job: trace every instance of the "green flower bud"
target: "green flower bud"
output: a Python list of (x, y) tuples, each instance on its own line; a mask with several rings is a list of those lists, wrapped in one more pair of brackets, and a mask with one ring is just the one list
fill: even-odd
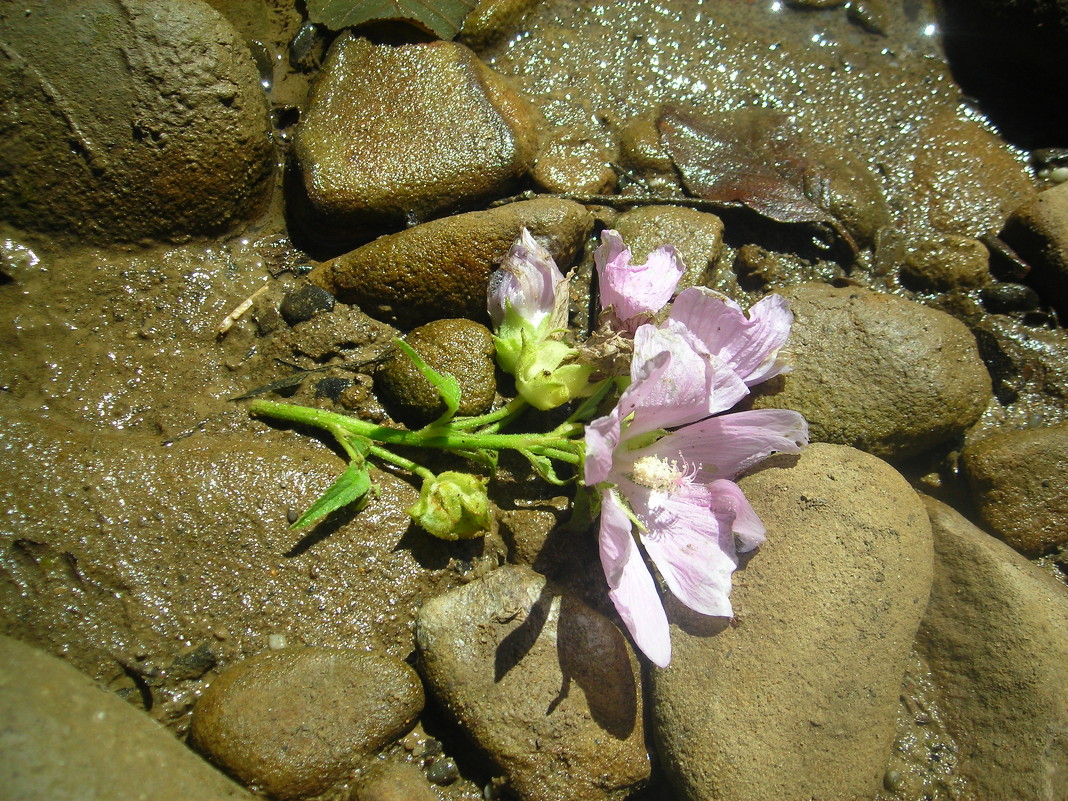
[(430, 480), (423, 481), (419, 500), (406, 511), (418, 524), (434, 536), (447, 540), (474, 538), (488, 533), (495, 522), (486, 487), (486, 480), (471, 474), (447, 471)]
[(592, 372), (592, 367), (572, 362), (579, 352), (565, 343), (554, 340), (545, 340), (533, 346), (529, 345), (520, 353), (515, 372), (516, 388), (520, 395), (534, 407), (543, 410), (552, 409), (587, 393), (590, 386), (588, 379)]

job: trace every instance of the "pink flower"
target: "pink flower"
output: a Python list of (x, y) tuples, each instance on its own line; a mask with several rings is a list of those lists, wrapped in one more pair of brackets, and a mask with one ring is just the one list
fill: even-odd
[(638, 538), (673, 594), (688, 607), (706, 615), (729, 616), (731, 576), (737, 564), (737, 553), (751, 550), (764, 540), (764, 527), (732, 478), (774, 452), (797, 452), (807, 440), (807, 426), (801, 414), (786, 410), (751, 411), (708, 417), (731, 406), (747, 393), (743, 375), (749, 362), (762, 363), (767, 356), (741, 346), (719, 349), (746, 354), (744, 362), (731, 362), (694, 343), (693, 334), (677, 321), (659, 329), (647, 324), (637, 328), (630, 384), (611, 413), (587, 425), (584, 483), (600, 488), (601, 510), (599, 549), (610, 597), (636, 644), (653, 663), (664, 668), (671, 661), (668, 622), (654, 581), (631, 530), (637, 526)]
[(499, 268), (491, 275), (487, 295), (488, 312), (495, 328), (500, 328), (505, 322), (510, 310), (533, 330), (540, 330), (544, 333), (566, 328), (569, 296), (566, 286), (566, 279), (547, 250), (537, 243), (526, 228), (522, 228), (519, 236), (506, 255)]
[(619, 233), (614, 230), (604, 230), (601, 236), (602, 245), (595, 250), (594, 259), (598, 275), (602, 309), (611, 309), (613, 328), (631, 333), (640, 325), (649, 321), (670, 299), (684, 271), (684, 266), (673, 246), (665, 245), (651, 252), (643, 265), (631, 264), (631, 251), (625, 246)]

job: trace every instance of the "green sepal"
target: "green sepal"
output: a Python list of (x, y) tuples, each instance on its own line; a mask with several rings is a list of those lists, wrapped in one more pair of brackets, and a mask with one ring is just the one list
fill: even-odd
[(317, 521), (336, 510), (355, 502), (359, 502), (358, 511), (365, 505), (371, 485), (370, 477), (365, 462), (354, 460), (330, 488), (319, 497), (291, 527), (296, 530)]
[(461, 395), (459, 383), (455, 377), (450, 374), (440, 373), (427, 365), (420, 355), (406, 342), (399, 338), (395, 338), (392, 343), (404, 352), (427, 381), (438, 390), (439, 394), (446, 406), (445, 412), (429, 426), (442, 425), (454, 417), (459, 407)]

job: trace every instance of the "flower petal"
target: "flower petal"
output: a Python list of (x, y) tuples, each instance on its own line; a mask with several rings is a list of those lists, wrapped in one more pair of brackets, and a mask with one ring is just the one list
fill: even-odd
[(614, 453), (620, 439), (620, 422), (616, 409), (610, 414), (593, 421), (586, 426), (585, 435), (586, 450), (583, 481), (588, 486), (592, 486), (608, 479), (612, 468)]
[(670, 663), (671, 649), (668, 621), (655, 582), (631, 534), (632, 523), (612, 490), (602, 493), (602, 502), (599, 547), (602, 564), (609, 587), (609, 596), (638, 648), (657, 666), (665, 667)]
[(766, 529), (740, 488), (732, 481), (722, 479), (711, 482), (708, 486), (713, 511), (728, 524), (735, 538), (737, 551), (744, 553), (754, 549), (765, 541)]
[(633, 413), (634, 417), (627, 430), (628, 437), (662, 428), (671, 428), (695, 421), (734, 405), (749, 392), (735, 373), (718, 360), (700, 352), (699, 346), (686, 331), (674, 327), (660, 328), (643, 324), (635, 333), (635, 348), (631, 365), (632, 384), (621, 394), (618, 407), (621, 420)]
[[(563, 322), (557, 320), (561, 306), (560, 299), (562, 295), (566, 296), (566, 280), (548, 251), (540, 245), (524, 226), (499, 268), (491, 277), (487, 294), (487, 307), (494, 327), (498, 329), (504, 320), (509, 304), (522, 319), (536, 327), (547, 318), (552, 318), (552, 329), (566, 325), (566, 316)], [(562, 303), (566, 315), (567, 298)]]
[(594, 258), (598, 274), (602, 308), (612, 308), (619, 329), (633, 331), (649, 317), (659, 311), (670, 299), (684, 271), (684, 266), (673, 246), (665, 245), (651, 252), (643, 265), (636, 265), (631, 262), (631, 251), (624, 246), (622, 238), (616, 230), (605, 230), (601, 237), (602, 245), (595, 251)]
[(788, 338), (793, 318), (787, 300), (778, 294), (769, 295), (751, 307), (748, 320), (737, 304), (725, 296), (706, 288), (693, 287), (681, 292), (672, 305), (669, 318), (686, 326), (705, 346), (710, 352), (720, 356), (750, 387), (787, 370), (787, 364), (779, 358), (779, 350)]
[(686, 606), (700, 613), (717, 616), (731, 616), (732, 608), (729, 599), (731, 576), (736, 566), (735, 548), (731, 531), (731, 523), (722, 512), (712, 508), (713, 498), (708, 488), (698, 484), (686, 484), (671, 492), (621, 486), (639, 519), (648, 529), (641, 536), (644, 546), (673, 594)]
[(696, 483), (705, 483), (722, 478), (733, 478), (761, 461), (773, 453), (798, 453), (808, 440), (807, 423), (802, 415), (792, 410), (768, 409), (735, 412), (708, 418), (681, 428), (668, 434), (650, 445), (632, 452), (632, 458), (637, 459), (647, 455), (698, 467)]

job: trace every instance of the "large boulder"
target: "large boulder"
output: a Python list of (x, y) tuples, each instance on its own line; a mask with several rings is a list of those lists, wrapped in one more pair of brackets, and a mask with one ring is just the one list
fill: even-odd
[(0, 783), (3, 798), (58, 801), (110, 801), (135, 798), (147, 801), (173, 801), (177, 799), (248, 801), (254, 798), (205, 762), (154, 721), (112, 693), (101, 690), (88, 678), (63, 661), (11, 638), (0, 636)]
[(883, 461), (848, 447), (815, 443), (796, 457), (775, 457), (738, 482), (767, 528), (767, 541), (734, 577), (734, 621), (698, 616), (673, 601), (669, 608), (673, 655), (671, 665), (652, 673), (653, 719), (661, 760), (681, 797), (690, 801), (807, 801), (812, 798), (869, 799), (877, 794), (896, 731), (899, 693), (913, 638), (926, 605), (932, 573), (931, 531), (923, 505), (904, 478)]
[(324, 238), (349, 242), (467, 206), (496, 194), (526, 172), (533, 160), (536, 141), (532, 110), (505, 82), (464, 45), (441, 41), (398, 46), (374, 44), (345, 34), (334, 43), (303, 118), (294, 147), (303, 198), (296, 195), (298, 216)]
[(273, 161), (266, 102), (249, 49), (227, 20), (201, 0), (87, 0), (73, 4), (33, 0), (0, 10), (0, 126), (5, 144), (0, 150), (0, 216), (18, 226), (102, 241), (137, 241), (147, 238), (170, 239), (225, 231), (257, 212), (269, 187)]
[(850, 445), (890, 460), (914, 456), (962, 434), (979, 418), (991, 399), (991, 382), (973, 337), (964, 324), (947, 314), (912, 301), (855, 287), (837, 288), (820, 282), (789, 288), (782, 293), (789, 299), (795, 318), (787, 348), (793, 371), (764, 385), (753, 403), (759, 408), (787, 408), (802, 412), (809, 422), (812, 440)]

